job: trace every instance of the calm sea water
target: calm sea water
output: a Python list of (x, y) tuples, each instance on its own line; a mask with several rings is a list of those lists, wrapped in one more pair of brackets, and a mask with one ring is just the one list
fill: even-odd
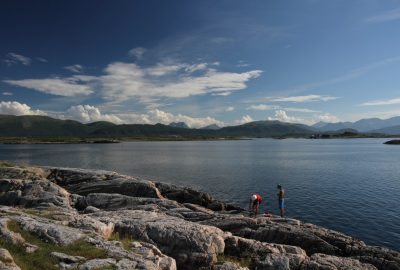
[(258, 139), (256, 140), (230, 141), (163, 142), (129, 142), (117, 144), (69, 145), (0, 145), (0, 159), (40, 165), (75, 167), (111, 170), (126, 174), (145, 177), (150, 179), (194, 187), (210, 193), (217, 198), (238, 204), (246, 207), (252, 191), (260, 193), (264, 199), (262, 205), (263, 211), (278, 213), (277, 205), (276, 184), (281, 183), (286, 191), (286, 203), (288, 216), (344, 232), (361, 239), (371, 245), (381, 245), (400, 250), (400, 146), (383, 145), (383, 139), (332, 140), (314, 140), (290, 139), (284, 140)]

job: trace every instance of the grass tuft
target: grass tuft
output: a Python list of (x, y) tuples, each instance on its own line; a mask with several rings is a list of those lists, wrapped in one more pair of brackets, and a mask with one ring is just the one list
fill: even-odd
[(136, 242), (138, 241), (129, 236), (120, 234), (119, 232), (113, 232), (109, 238), (107, 239), (110, 241), (120, 241), (122, 244), (125, 250), (130, 250), (131, 244), (136, 241)]
[(220, 262), (231, 262), (237, 264), (242, 267), (245, 267), (250, 268), (251, 264), (251, 259), (249, 258), (239, 258), (226, 255), (221, 254), (223, 255), (217, 255), (217, 260)]
[(14, 221), (10, 221), (7, 225), (9, 229), (16, 233), (20, 233), (25, 240), (29, 243), (37, 246), (40, 248), (33, 253), (27, 253), (22, 245), (15, 245), (9, 242), (4, 239), (0, 239), (0, 246), (8, 250), (13, 257), (16, 264), (23, 270), (43, 270), (45, 269), (54, 270), (58, 269), (57, 264), (58, 260), (50, 255), (51, 252), (59, 252), (74, 256), (82, 256), (89, 260), (89, 259), (100, 258), (107, 258), (107, 254), (105, 250), (100, 249), (83, 240), (78, 240), (71, 244), (66, 246), (60, 246), (46, 242), (30, 232), (24, 231), (18, 223)]
[(12, 165), (14, 164), (9, 163), (11, 162), (5, 161), (1, 161), (0, 159), (0, 168), (5, 168), (14, 166)]

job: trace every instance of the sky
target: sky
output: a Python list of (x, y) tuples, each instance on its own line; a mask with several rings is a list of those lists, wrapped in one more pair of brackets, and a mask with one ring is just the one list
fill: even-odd
[(191, 127), (200, 127), (215, 124), (222, 126), (235, 125), (258, 120), (275, 120), (312, 125), (319, 122), (355, 121), (364, 118), (377, 117), (383, 119), (400, 115), (400, 0), (336, 0), (270, 1), (204, 0), (200, 1), (130, 0), (109, 1), (101, 0), (47, 0), (1, 0), (0, 5), (0, 114), (22, 115), (27, 114), (46, 115), (62, 119), (74, 119), (82, 122), (109, 121), (116, 123), (156, 123), (185, 122)]

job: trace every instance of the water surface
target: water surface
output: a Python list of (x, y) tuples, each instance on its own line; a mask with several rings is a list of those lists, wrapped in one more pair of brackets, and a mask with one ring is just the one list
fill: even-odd
[(263, 197), (262, 210), (277, 213), (276, 183), (281, 183), (286, 191), (286, 203), (288, 216), (344, 232), (361, 239), (370, 244), (387, 246), (400, 251), (400, 146), (383, 145), (384, 139), (318, 140), (292, 139), (283, 140), (257, 139), (255, 140), (230, 141), (160, 142), (127, 142), (119, 144), (33, 145), (0, 145), (0, 159), (40, 165), (75, 167), (111, 170), (126, 174), (145, 177), (150, 179), (189, 186), (211, 193), (214, 197), (239, 204), (245, 207), (252, 192), (259, 192)]

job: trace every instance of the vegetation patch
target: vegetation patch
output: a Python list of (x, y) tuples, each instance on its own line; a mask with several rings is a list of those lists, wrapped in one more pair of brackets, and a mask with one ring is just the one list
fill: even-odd
[(124, 248), (124, 249), (129, 250), (131, 250), (130, 249), (132, 242), (138, 242), (138, 241), (129, 236), (121, 234), (118, 232), (113, 232), (109, 238), (107, 239), (110, 241), (120, 241), (122, 244)]
[(0, 168), (5, 168), (14, 166), (12, 165), (14, 164), (9, 163), (11, 162), (5, 161), (1, 161), (0, 159)]
[(29, 243), (37, 246), (40, 248), (33, 253), (27, 253), (23, 245), (15, 245), (9, 242), (4, 239), (0, 239), (0, 245), (9, 251), (13, 257), (16, 264), (23, 270), (41, 270), (46, 269), (53, 270), (57, 269), (58, 260), (50, 255), (51, 252), (59, 252), (74, 256), (82, 256), (89, 260), (89, 259), (102, 258), (107, 258), (107, 254), (105, 250), (100, 249), (83, 240), (79, 240), (67, 246), (60, 246), (46, 242), (35, 235), (29, 232), (24, 231), (18, 223), (14, 221), (12, 221), (7, 224), (9, 229), (16, 233), (20, 233), (25, 240)]
[(57, 220), (63, 220), (64, 215), (57, 211), (57, 209), (54, 209), (50, 208), (45, 210), (27, 209), (24, 209), (24, 212), (30, 215), (36, 216), (48, 219)]
[(239, 258), (226, 255), (218, 255), (217, 258), (218, 262), (231, 262), (240, 265), (241, 267), (245, 267), (250, 268), (251, 264), (251, 258)]

